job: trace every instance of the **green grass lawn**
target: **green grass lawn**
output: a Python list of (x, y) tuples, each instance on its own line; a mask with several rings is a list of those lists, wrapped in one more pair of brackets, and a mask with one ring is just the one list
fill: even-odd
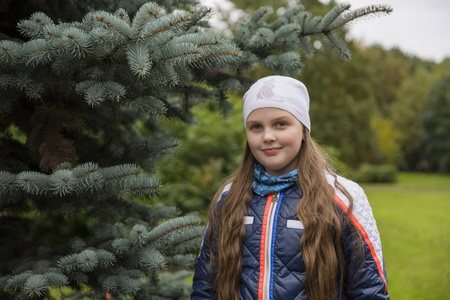
[(411, 173), (400, 173), (398, 183), (394, 184), (363, 184), (376, 218), (381, 237), (388, 280), (388, 290), (393, 300), (433, 300), (450, 299), (450, 176), (446, 175)]

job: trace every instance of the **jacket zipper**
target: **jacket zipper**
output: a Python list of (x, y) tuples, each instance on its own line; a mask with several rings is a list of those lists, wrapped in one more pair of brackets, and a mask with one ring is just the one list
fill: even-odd
[(272, 262), (271, 260), (272, 256), (272, 244), (276, 241), (272, 240), (272, 232), (277, 228), (273, 228), (274, 224), (274, 214), (277, 207), (277, 203), (279, 199), (279, 193), (275, 193), (271, 201), (272, 202), (269, 213), (266, 233), (265, 254), (264, 279), (264, 283), (263, 300), (270, 300), (270, 290), (271, 282), (270, 282)]

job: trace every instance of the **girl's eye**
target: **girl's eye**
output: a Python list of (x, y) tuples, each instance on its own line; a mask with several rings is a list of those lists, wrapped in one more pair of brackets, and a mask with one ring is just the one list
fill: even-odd
[(277, 125), (277, 127), (285, 127), (287, 124), (284, 122), (278, 122)]
[(253, 125), (249, 128), (252, 130), (257, 130), (261, 128), (261, 125)]

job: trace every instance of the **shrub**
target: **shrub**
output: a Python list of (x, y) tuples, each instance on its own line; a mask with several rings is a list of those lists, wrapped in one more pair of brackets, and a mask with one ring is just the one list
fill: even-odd
[(392, 183), (397, 182), (397, 168), (392, 165), (381, 165), (363, 164), (355, 173), (353, 176), (353, 180), (362, 183)]

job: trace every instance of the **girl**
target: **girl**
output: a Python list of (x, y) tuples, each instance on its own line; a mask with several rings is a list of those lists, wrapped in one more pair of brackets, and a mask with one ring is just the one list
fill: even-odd
[(309, 97), (306, 87), (299, 80), (282, 76), (270, 76), (259, 80), (245, 93), (243, 111), (247, 142), (241, 163), (235, 174), (216, 194), (209, 211), (207, 232), (200, 252), (194, 277), (192, 299), (256, 299), (260, 300), (273, 299), (285, 300), (292, 299), (389, 299), (380, 239), (371, 208), (363, 190), (355, 183), (333, 173), (324, 157), (315, 146), (310, 136)]

